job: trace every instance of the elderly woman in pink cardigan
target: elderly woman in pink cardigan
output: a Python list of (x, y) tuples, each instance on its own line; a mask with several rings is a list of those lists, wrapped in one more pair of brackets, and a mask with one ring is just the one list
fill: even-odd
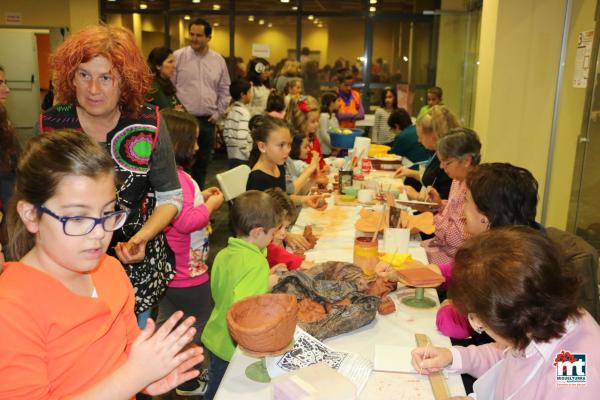
[(460, 312), (466, 315), (473, 330), (487, 333), (496, 342), (478, 346), (443, 348), (427, 346), (412, 350), (412, 363), (415, 369), (424, 375), (444, 369), (448, 373), (468, 373), (478, 378), (473, 387), (474, 393), (464, 399), (542, 399), (546, 400), (571, 399), (597, 399), (600, 388), (600, 327), (587, 311), (579, 307), (578, 300), (577, 280), (564, 265), (564, 261), (553, 242), (537, 230), (523, 226), (510, 226), (490, 230), (473, 237), (457, 252), (450, 291), (455, 305)]

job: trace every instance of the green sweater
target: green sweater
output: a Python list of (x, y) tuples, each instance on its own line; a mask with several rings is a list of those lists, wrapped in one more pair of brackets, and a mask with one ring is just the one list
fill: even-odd
[(256, 246), (241, 239), (230, 237), (228, 241), (228, 246), (220, 251), (215, 258), (211, 273), (211, 290), (215, 305), (210, 317), (203, 331), (202, 338), (203, 345), (218, 357), (226, 361), (230, 361), (233, 355), (236, 346), (229, 333), (226, 320), (227, 312), (232, 304), (244, 298), (254, 295), (268, 293), (268, 284), (269, 268), (266, 258), (266, 249), (261, 250)]

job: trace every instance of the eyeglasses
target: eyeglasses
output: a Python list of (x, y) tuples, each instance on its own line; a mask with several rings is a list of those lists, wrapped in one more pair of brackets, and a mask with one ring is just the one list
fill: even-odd
[(454, 162), (459, 161), (455, 158), (452, 158), (441, 161), (443, 160), (440, 160), (440, 164), (442, 168), (446, 168), (447, 167)]
[(37, 207), (37, 208), (41, 213), (49, 215), (62, 223), (64, 233), (69, 236), (81, 236), (89, 234), (96, 226), (100, 224), (106, 232), (112, 232), (117, 230), (123, 226), (130, 211), (126, 209), (111, 212), (100, 218), (81, 216), (65, 217), (67, 216), (59, 216), (44, 206), (42, 205)]

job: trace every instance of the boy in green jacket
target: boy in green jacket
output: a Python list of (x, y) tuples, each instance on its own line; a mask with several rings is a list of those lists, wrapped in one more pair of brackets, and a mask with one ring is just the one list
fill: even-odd
[(230, 212), (230, 221), (236, 237), (229, 237), (227, 247), (221, 250), (215, 258), (211, 273), (211, 290), (215, 305), (210, 317), (203, 331), (202, 342), (210, 357), (210, 364), (208, 372), (208, 387), (203, 399), (208, 400), (213, 399), (235, 350), (235, 344), (229, 333), (226, 320), (227, 312), (232, 304), (246, 297), (266, 293), (268, 288), (269, 267), (266, 258), (266, 247), (272, 241), (274, 233), (279, 229), (282, 210), (272, 197), (263, 192), (250, 190), (236, 198)]

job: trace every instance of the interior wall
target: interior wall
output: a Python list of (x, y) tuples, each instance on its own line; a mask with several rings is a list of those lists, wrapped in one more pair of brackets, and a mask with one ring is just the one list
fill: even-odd
[(436, 85), (442, 88), (444, 93), (443, 98), (444, 104), (457, 115), (460, 113), (463, 92), (464, 78), (464, 66), (466, 46), (465, 40), (466, 36), (465, 15), (441, 15), (439, 21), (439, 35), (437, 59), (436, 80)]
[[(72, 32), (76, 32), (87, 26), (98, 24), (100, 20), (99, 15), (99, 4), (98, 0), (69, 0), (69, 26)], [(51, 4), (54, 2), (42, 2)]]
[[(479, 76), (477, 82), (474, 129), (480, 134), (483, 144), (483, 161), (488, 162), (508, 162), (529, 169), (539, 182), (540, 201), (544, 192), (547, 158), (551, 131), (556, 82), (559, 64), (564, 12), (564, 2), (560, 0), (533, 0), (526, 2), (518, 0), (485, 0), (483, 4), (481, 31)], [(538, 206), (538, 216), (542, 207), (541, 200)]]
[[(565, 229), (567, 225), (567, 211), (569, 207), (578, 138), (581, 131), (586, 89), (573, 87), (572, 83), (574, 72), (578, 36), (579, 32), (595, 29), (594, 16), (596, 4), (596, 0), (572, 0), (572, 6), (570, 26), (563, 79), (561, 85), (561, 97), (559, 107), (558, 124), (549, 195), (547, 219), (547, 224)], [(593, 82), (592, 78), (588, 82)]]
[[(54, 0), (50, 2), (34, 0), (2, 0), (0, 3), (0, 16), (3, 17), (5, 12), (16, 12), (21, 13), (22, 23), (23, 26), (49, 27), (65, 27), (70, 26), (70, 0)], [(0, 25), (5, 22), (1, 21)]]

